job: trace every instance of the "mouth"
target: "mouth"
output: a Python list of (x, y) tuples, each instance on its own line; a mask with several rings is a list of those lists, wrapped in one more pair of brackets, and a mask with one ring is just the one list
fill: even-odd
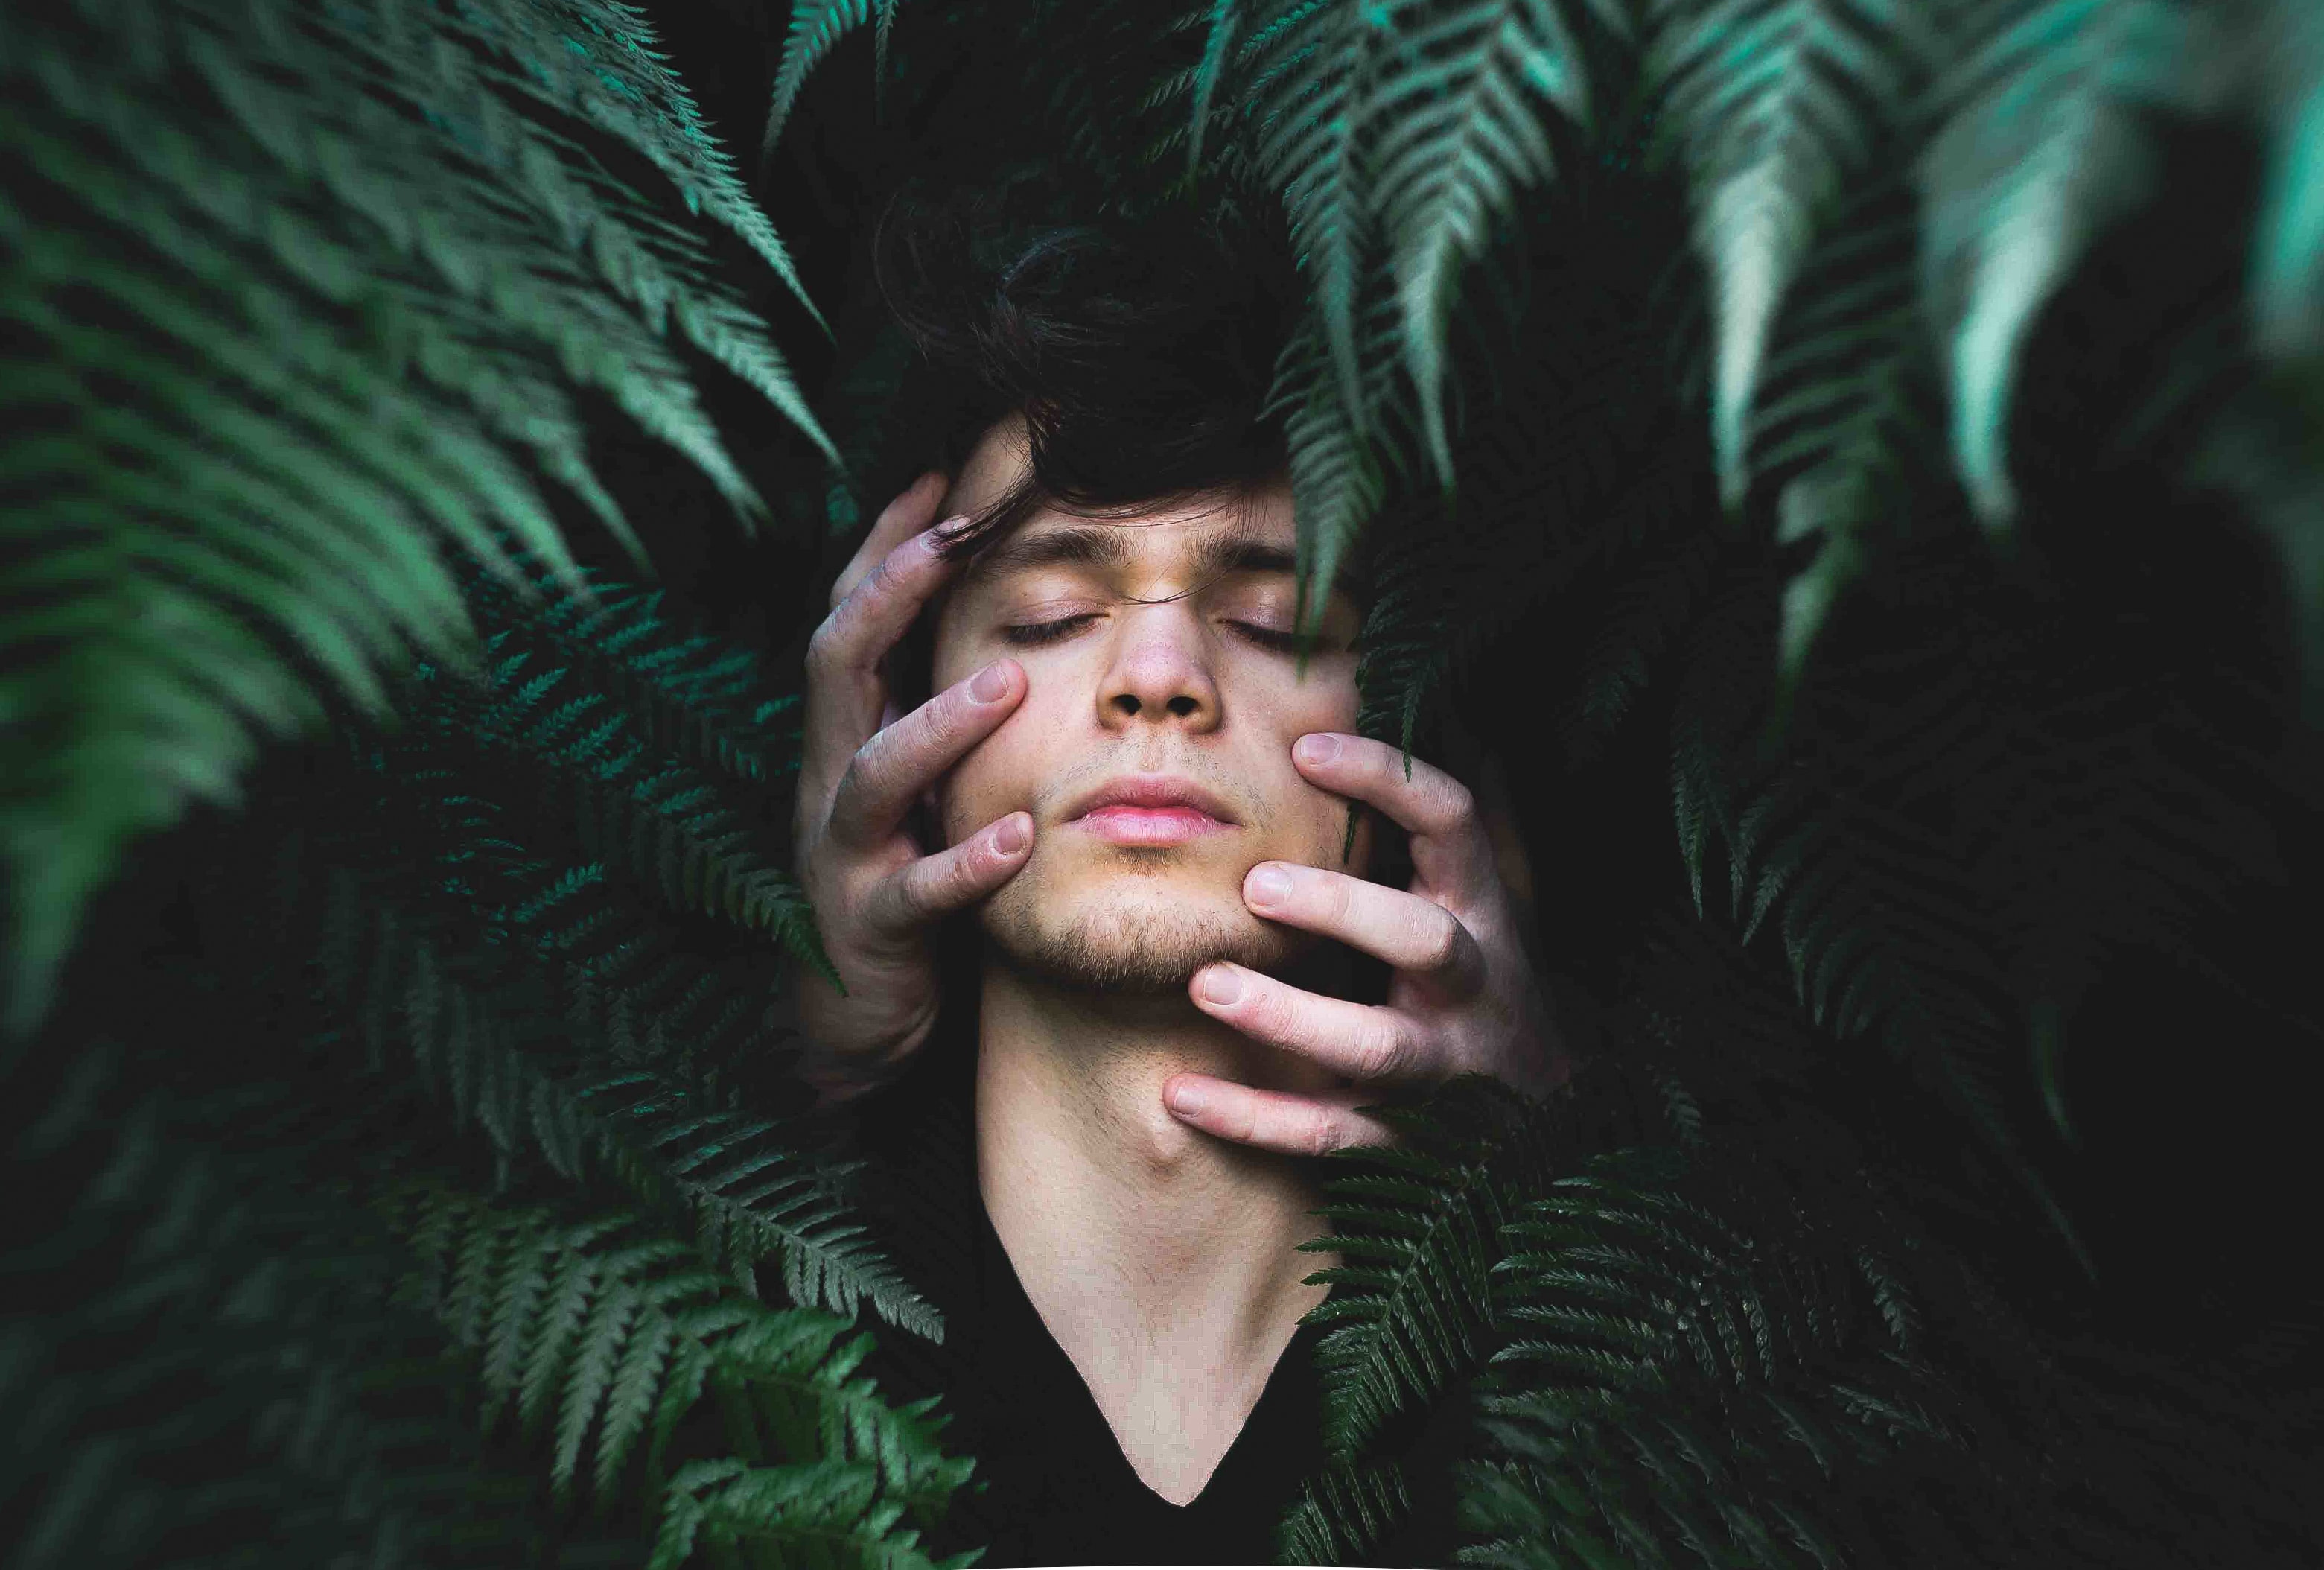
[(1129, 776), (1111, 780), (1078, 803), (1066, 820), (1105, 842), (1125, 846), (1142, 847), (1177, 845), (1235, 826), (1236, 820), (1223, 804), (1189, 780), (1164, 776)]

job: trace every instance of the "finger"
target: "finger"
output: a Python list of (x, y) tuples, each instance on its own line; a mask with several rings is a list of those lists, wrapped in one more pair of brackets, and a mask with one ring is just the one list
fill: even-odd
[(1267, 862), (1253, 867), (1243, 882), (1247, 906), (1264, 918), (1339, 939), (1452, 995), (1465, 995), (1479, 987), (1486, 975), (1482, 950), (1464, 924), (1450, 910), (1433, 900), (1335, 872), (1286, 863)]
[(916, 859), (879, 884), (862, 910), (865, 921), (884, 937), (902, 937), (945, 915), (976, 902), (1007, 882), (1027, 861), (1033, 840), (1033, 820), (1028, 813), (1010, 813), (947, 850)]
[(923, 531), (891, 550), (820, 625), (809, 641), (807, 654), (808, 709), (807, 731), (812, 749), (827, 757), (845, 757), (876, 732), (886, 692), (879, 663), (910, 627), (935, 592), (959, 567), (938, 553), (933, 533)]
[(1425, 1038), (1410, 1017), (1396, 1010), (1357, 1003), (1307, 992), (1245, 967), (1222, 962), (1205, 966), (1192, 978), (1189, 995), (1200, 1009), (1255, 1039), (1300, 1054), (1337, 1073), (1363, 1080), (1410, 1078), (1428, 1076), (1435, 1068)]
[(958, 564), (941, 553), (939, 530), (919, 531), (884, 553), (826, 617), (809, 642), (809, 659), (835, 670), (872, 670), (907, 629), (929, 596)]
[(1495, 880), (1490, 847), (1471, 791), (1452, 775), (1415, 757), (1408, 762), (1402, 750), (1375, 739), (1342, 733), (1314, 733), (1301, 737), (1293, 747), (1294, 762), (1303, 775), (1320, 788), (1373, 805), (1411, 834), (1415, 869), (1427, 887), (1471, 898), (1479, 894)]
[(828, 606), (835, 609), (889, 552), (934, 523), (949, 482), (940, 471), (931, 470), (920, 476), (881, 511), (873, 527), (834, 583)]
[(1012, 714), (1027, 690), (1026, 674), (1017, 661), (1005, 659), (980, 670), (872, 735), (855, 751), (834, 794), (826, 831), (837, 843), (863, 846), (877, 844), (896, 829), (924, 790)]
[(1353, 1146), (1395, 1144), (1397, 1137), (1391, 1127), (1354, 1109), (1378, 1099), (1359, 1090), (1299, 1094), (1264, 1090), (1205, 1075), (1184, 1074), (1173, 1076), (1165, 1086), (1165, 1105), (1185, 1122), (1231, 1142), (1291, 1154), (1321, 1155)]

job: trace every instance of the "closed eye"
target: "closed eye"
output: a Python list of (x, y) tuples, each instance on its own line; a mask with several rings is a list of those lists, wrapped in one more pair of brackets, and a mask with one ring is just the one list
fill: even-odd
[[(1013, 646), (1028, 647), (1057, 642), (1098, 618), (1099, 613), (1084, 613), (1041, 623), (1011, 624), (1002, 627), (1003, 639)], [(1263, 649), (1281, 652), (1296, 652), (1300, 641), (1296, 633), (1231, 619), (1224, 623)]]
[(1239, 621), (1230, 621), (1226, 624), (1232, 627), (1257, 644), (1272, 651), (1286, 652), (1296, 651), (1300, 640), (1295, 633), (1281, 631)]
[(1043, 623), (1008, 625), (1001, 629), (1005, 641), (1015, 646), (1035, 646), (1059, 641), (1082, 626), (1096, 619), (1097, 613), (1085, 613)]

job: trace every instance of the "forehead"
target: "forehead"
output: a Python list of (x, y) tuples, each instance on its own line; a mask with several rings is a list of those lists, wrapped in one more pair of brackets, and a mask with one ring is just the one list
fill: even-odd
[[(1296, 537), (1294, 508), (1287, 485), (1279, 484), (1251, 493), (1223, 493), (1089, 516), (1041, 506), (1001, 538), (980, 549), (959, 586), (994, 580), (1041, 566), (1078, 565), (1106, 568), (1160, 568), (1198, 561), (1253, 570), (1273, 570), (1277, 554), (1288, 571)], [(1011, 415), (988, 430), (965, 462), (943, 505), (946, 514), (973, 515), (1000, 502), (1029, 471), (1029, 445), (1022, 415)]]
[(1190, 571), (1201, 576), (1231, 573), (1292, 574), (1296, 567), (1296, 533), (1287, 496), (1275, 506), (1263, 495), (1194, 506), (1157, 509), (1126, 517), (1093, 518), (1043, 510), (979, 553), (961, 580), (961, 588), (1004, 583), (1016, 577), (1047, 568), (1086, 568), (1107, 574)]

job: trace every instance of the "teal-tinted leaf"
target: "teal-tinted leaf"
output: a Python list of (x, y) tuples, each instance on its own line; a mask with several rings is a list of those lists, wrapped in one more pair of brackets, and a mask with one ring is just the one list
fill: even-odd
[(2014, 516), (2016, 493), (2008, 475), (2007, 427), (2018, 355), (2036, 317), (2097, 236), (2144, 197), (2152, 175), (2152, 150), (2140, 111), (2183, 100), (2190, 90), (2186, 67), (2193, 41), (2190, 12), (2179, 0), (2051, 0), (2015, 18), (1939, 88), (1952, 109), (1924, 155), (1923, 288), (1937, 306), (1953, 402), (1952, 446), (1963, 482), (1987, 527), (2006, 528)]
[(1665, 0), (1655, 7), (1650, 69), (1667, 88), (1669, 118), (1683, 146), (1693, 199), (1696, 249), (1709, 275), (1714, 323), (1711, 417), (1722, 494), (1729, 507), (1740, 503), (1748, 483), (1748, 438), (1762, 365), (1778, 314), (1827, 207), (1869, 154), (1879, 127), (1871, 116), (1895, 106), (1904, 76), (1895, 52), (1898, 7), (1888, 3), (1849, 8), (1814, 0)]
[(847, 33), (870, 22), (876, 2), (880, 15), (880, 63), (884, 76), (886, 34), (894, 6), (893, 0), (795, 0), (774, 81), (768, 121), (762, 135), (761, 159), (770, 159), (808, 75)]

